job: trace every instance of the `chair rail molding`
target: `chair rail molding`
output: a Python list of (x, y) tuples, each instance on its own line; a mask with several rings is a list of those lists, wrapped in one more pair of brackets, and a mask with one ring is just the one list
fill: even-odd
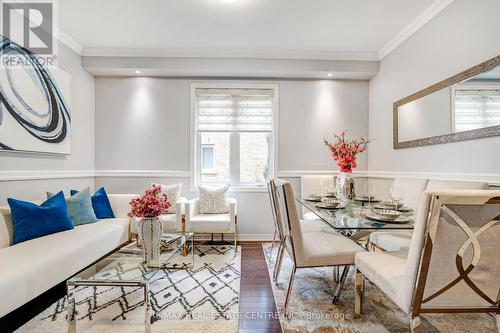
[(411, 172), (389, 171), (368, 171), (368, 177), (373, 178), (387, 178), (391, 179), (400, 177), (417, 178), (423, 178), (445, 180), (468, 181), (481, 181), (496, 186), (500, 185), (500, 174), (488, 173), (455, 173), (433, 172)]
[(98, 178), (135, 178), (151, 178), (155, 177), (162, 178), (190, 178), (190, 171), (174, 170), (95, 170), (95, 177)]
[(95, 170), (46, 170), (42, 171), (36, 170), (14, 170), (12, 171), (0, 171), (0, 182), (15, 181), (37, 180), (52, 179), (59, 179), (82, 178), (95, 178)]

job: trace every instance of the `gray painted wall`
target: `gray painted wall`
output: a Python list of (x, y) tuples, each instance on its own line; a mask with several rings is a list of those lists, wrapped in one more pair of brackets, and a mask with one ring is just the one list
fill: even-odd
[[(96, 77), (96, 170), (164, 170), (189, 171), (190, 165), (190, 82), (204, 82), (199, 80), (139, 77)], [(337, 170), (322, 142), (324, 136), (349, 128), (351, 136), (368, 136), (368, 81), (280, 80), (264, 82), (279, 84), (278, 171), (326, 171)], [(273, 227), (267, 192), (238, 192), (229, 194), (238, 200), (239, 232), (250, 238), (256, 235), (272, 235)], [(96, 186), (105, 186), (110, 193), (142, 192), (152, 181), (169, 184), (181, 181), (184, 185), (184, 195), (192, 199), (197, 193), (189, 193), (189, 178), (150, 178), (96, 177)], [(366, 170), (367, 158), (366, 153), (359, 161), (359, 170)], [(292, 183), (299, 192), (301, 183), (298, 178), (292, 178)], [(261, 82), (252, 79), (252, 83)]]
[[(94, 77), (82, 68), (80, 56), (60, 42), (59, 47), (59, 67), (71, 74), (71, 115), (72, 119), (71, 156), (62, 156), (37, 154), (0, 152), (0, 173), (7, 173), (11, 171), (48, 171), (93, 170), (95, 164), (94, 139), (95, 92)], [(0, 205), (5, 204), (6, 198), (11, 196), (21, 199), (30, 200), (44, 198), (46, 190), (54, 191), (74, 187), (94, 186), (94, 178), (90, 178), (17, 181), (0, 182)]]
[(375, 140), (368, 151), (370, 171), (387, 171), (485, 174), (489, 173), (500, 174), (500, 137), (496, 137), (455, 143), (397, 150), (392, 149), (392, 104), (396, 101), (426, 87), (500, 54), (500, 13), (497, 0), (472, 1), (468, 0), (456, 0), (451, 5), (423, 27), (409, 39), (381, 61), (379, 74), (369, 83), (370, 135)]

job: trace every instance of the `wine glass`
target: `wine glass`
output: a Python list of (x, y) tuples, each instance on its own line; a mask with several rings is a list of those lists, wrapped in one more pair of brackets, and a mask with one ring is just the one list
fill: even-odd
[(372, 199), (375, 197), (375, 184), (368, 181), (366, 181), (364, 185), (364, 194), (367, 199), (368, 199), (368, 203), (370, 204)]
[(396, 186), (392, 186), (390, 190), (390, 194), (391, 200), (396, 202), (396, 210), (398, 210), (404, 197), (404, 190), (402, 187)]

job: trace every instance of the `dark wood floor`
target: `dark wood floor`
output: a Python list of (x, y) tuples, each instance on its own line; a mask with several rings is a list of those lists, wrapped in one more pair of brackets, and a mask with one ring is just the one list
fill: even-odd
[[(240, 308), (241, 318), (239, 324), (240, 333), (274, 333), (281, 332), (281, 329), (274, 300), (261, 242), (241, 242), (242, 247), (240, 301)], [(62, 283), (53, 288), (19, 309), (0, 319), (0, 332), (11, 332), (18, 328), (41, 312), (58, 299), (64, 296), (65, 292), (65, 284)]]
[(239, 323), (240, 333), (273, 333), (281, 332), (280, 324), (274, 299), (270, 280), (261, 243), (245, 242), (242, 246), (240, 298), (240, 310), (241, 318)]

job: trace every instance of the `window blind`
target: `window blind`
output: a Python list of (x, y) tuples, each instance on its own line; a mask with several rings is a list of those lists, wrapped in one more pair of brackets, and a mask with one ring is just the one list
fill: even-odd
[(500, 125), (500, 89), (455, 89), (455, 132), (464, 131), (493, 126)]
[(197, 125), (197, 131), (219, 131), (229, 132), (233, 131), (244, 132), (264, 132), (273, 130), (273, 89), (225, 89), (203, 88), (196, 88), (195, 92), (197, 107), (196, 117)]

